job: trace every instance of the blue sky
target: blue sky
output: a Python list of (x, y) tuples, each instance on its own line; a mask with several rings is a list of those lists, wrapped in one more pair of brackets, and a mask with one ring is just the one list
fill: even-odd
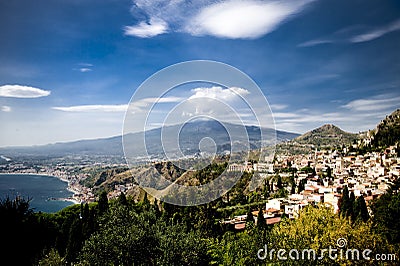
[[(169, 1), (77, 0), (65, 1), (61, 0), (13, 1), (0, 0), (0, 146), (41, 144), (88, 138), (104, 137), (121, 134), (126, 106), (138, 86), (154, 73), (172, 64), (190, 60), (213, 60), (232, 65), (247, 74), (260, 86), (272, 109), (277, 129), (302, 133), (326, 123), (333, 123), (348, 131), (355, 132), (371, 129), (387, 114), (400, 107), (400, 1), (331, 1), (327, 0), (273, 1), (238, 0), (228, 1)], [(185, 95), (195, 94), (193, 88)]]

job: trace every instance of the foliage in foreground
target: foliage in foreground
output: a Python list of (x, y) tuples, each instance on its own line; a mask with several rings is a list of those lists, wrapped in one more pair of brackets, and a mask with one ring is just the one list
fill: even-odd
[[(1, 201), (0, 208), (3, 236), (9, 237), (13, 245), (6, 247), (1, 263), (19, 265), (245, 265), (375, 265), (377, 261), (332, 259), (327, 256), (320, 260), (298, 259), (277, 260), (278, 249), (292, 250), (315, 249), (318, 257), (323, 249), (336, 248), (338, 239), (345, 239), (346, 243), (343, 249), (372, 250), (371, 258), (377, 253), (388, 254), (396, 254), (396, 259), (400, 258), (398, 237), (398, 221), (383, 221), (383, 217), (388, 214), (385, 209), (392, 213), (386, 219), (398, 219), (399, 196), (392, 191), (375, 203), (372, 209), (377, 213), (365, 223), (362, 219), (353, 220), (349, 217), (336, 215), (328, 208), (322, 206), (310, 207), (302, 211), (299, 218), (295, 220), (284, 219), (274, 226), (264, 226), (249, 219), (246, 224), (246, 230), (239, 233), (223, 227), (217, 222), (220, 218), (217, 209), (221, 202), (216, 202), (201, 206), (191, 207), (179, 207), (167, 204), (151, 203), (147, 200), (137, 203), (124, 196), (109, 202), (104, 198), (97, 204), (71, 206), (55, 214), (33, 213), (29, 208), (29, 203), (22, 199)], [(271, 258), (269, 251), (276, 249)]]

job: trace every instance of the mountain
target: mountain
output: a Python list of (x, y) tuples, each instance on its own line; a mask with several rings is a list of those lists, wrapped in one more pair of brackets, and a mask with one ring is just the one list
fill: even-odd
[(318, 146), (329, 146), (333, 147), (336, 146), (340, 146), (343, 144), (349, 144), (353, 143), (353, 141), (358, 139), (359, 135), (357, 134), (345, 132), (338, 127), (334, 125), (330, 124), (326, 124), (318, 128), (312, 130), (292, 140), (292, 142), (296, 142), (300, 144), (306, 144)]
[[(168, 138), (161, 141), (161, 136), (176, 136), (176, 132), (179, 132), (179, 146), (185, 155), (195, 154), (199, 151), (199, 142), (205, 137), (209, 137), (217, 143), (217, 152), (222, 152), (230, 149), (230, 139), (226, 129), (219, 122), (207, 120), (200, 120), (180, 125), (176, 125), (153, 129), (145, 132), (131, 133), (124, 136), (124, 141), (127, 146), (135, 148), (129, 149), (129, 156), (144, 156), (146, 153), (145, 149), (137, 148), (143, 146), (143, 137), (145, 137), (147, 151), (150, 155), (157, 156), (163, 153), (163, 147), (169, 147), (176, 148), (177, 146), (173, 138)], [(107, 156), (123, 156), (122, 136), (117, 136), (113, 137), (90, 140), (85, 140), (36, 146), (24, 147), (16, 147), (0, 148), (0, 154), (7, 157), (28, 156), (63, 157), (64, 156), (73, 155), (77, 156), (84, 155)], [(259, 148), (261, 145), (261, 131), (264, 134), (276, 134), (278, 142), (287, 141), (299, 136), (299, 134), (282, 131), (275, 131), (272, 129), (261, 129), (255, 126), (245, 126), (250, 142), (251, 148)], [(237, 145), (243, 144), (246, 140), (243, 134), (243, 127), (238, 125), (230, 124), (225, 124), (231, 131), (237, 141)], [(171, 149), (170, 153), (176, 153), (178, 149)], [(208, 151), (207, 145), (210, 146), (210, 141), (204, 145)]]
[(396, 144), (400, 141), (400, 108), (395, 111), (387, 116), (377, 125), (376, 129), (372, 131), (373, 139), (372, 143), (376, 147), (388, 146)]

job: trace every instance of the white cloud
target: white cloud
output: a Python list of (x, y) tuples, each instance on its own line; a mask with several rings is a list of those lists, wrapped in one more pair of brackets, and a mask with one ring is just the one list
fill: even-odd
[(388, 95), (383, 95), (378, 98), (359, 99), (351, 101), (345, 105), (342, 105), (342, 107), (348, 109), (356, 111), (375, 111), (392, 109), (396, 108), (400, 106), (400, 97), (391, 97)]
[(168, 30), (168, 24), (164, 21), (160, 19), (156, 19), (152, 18), (149, 22), (141, 22), (137, 25), (133, 26), (126, 26), (124, 27), (124, 31), (125, 35), (138, 37), (143, 38), (148, 38), (156, 36), (167, 32)]
[(9, 106), (1, 106), (1, 111), (6, 112), (11, 112), (11, 107)]
[(79, 71), (83, 73), (92, 71), (92, 69), (90, 68), (80, 68)]
[(133, 6), (130, 12), (141, 22), (134, 26), (128, 26), (124, 28), (125, 34), (145, 38), (152, 37), (168, 31), (183, 32), (198, 36), (203, 35), (209, 35), (224, 38), (232, 38), (251, 39), (258, 38), (274, 30), (283, 22), (301, 11), (306, 4), (315, 0), (278, 0), (272, 1), (250, 0), (227, 0), (223, 1), (213, 0), (199, 0), (193, 1), (171, 0), (134, 0)]
[(124, 104), (120, 104), (122, 105), (80, 105), (76, 106), (60, 107), (52, 107), (52, 109), (67, 112), (125, 112), (127, 109), (128, 105)]
[(47, 96), (52, 92), (32, 87), (28, 86), (16, 85), (3, 85), (1, 86), (0, 87), (0, 97), (4, 97), (23, 98), (37, 98)]
[(159, 103), (166, 103), (177, 102), (182, 99), (178, 97), (165, 97), (163, 98), (146, 98), (133, 102), (129, 105), (127, 104), (107, 105), (80, 105), (74, 106), (56, 107), (52, 107), (52, 109), (60, 111), (69, 112), (126, 112), (126, 111), (130, 105), (130, 110), (134, 111), (138, 111), (144, 108), (149, 106), (150, 104)]
[(351, 42), (355, 43), (371, 41), (391, 32), (395, 31), (400, 30), (400, 20), (396, 20), (388, 25), (378, 28), (363, 34), (357, 35), (350, 39)]
[(188, 32), (194, 35), (210, 35), (218, 37), (236, 39), (236, 38), (249, 39), (258, 38), (274, 30), (280, 24), (291, 16), (301, 11), (301, 10), (308, 1), (276, 1), (272, 2), (252, 1), (244, 1), (232, 0), (234, 1), (219, 2), (203, 8), (189, 23), (185, 29)]
[(287, 108), (288, 106), (289, 105), (281, 104), (271, 104), (270, 107), (272, 110), (282, 110)]
[(251, 93), (247, 90), (242, 88), (233, 87), (225, 89), (221, 88), (223, 87), (213, 86), (215, 87), (205, 88), (198, 88), (192, 89), (193, 95), (189, 97), (189, 99), (204, 98), (219, 99), (225, 101), (231, 101), (237, 99), (239, 99), (239, 96), (244, 96), (249, 94)]

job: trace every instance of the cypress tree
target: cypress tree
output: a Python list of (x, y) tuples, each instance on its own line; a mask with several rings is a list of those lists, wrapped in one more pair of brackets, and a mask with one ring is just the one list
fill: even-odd
[(347, 186), (344, 186), (342, 193), (342, 196), (340, 201), (339, 212), (341, 216), (347, 216), (347, 215), (349, 208), (349, 192)]
[(277, 187), (278, 189), (282, 189), (283, 188), (282, 179), (280, 175), (278, 175), (277, 180)]
[(355, 203), (355, 209), (354, 213), (357, 220), (360, 220), (365, 222), (369, 219), (369, 215), (367, 207), (363, 196), (361, 195), (362, 196), (358, 197)]
[(347, 213), (347, 217), (351, 217), (351, 218), (354, 222), (355, 218), (354, 208), (355, 206), (355, 196), (353, 190), (350, 194), (348, 208)]
[(250, 208), (249, 208), (247, 212), (246, 225), (249, 223), (250, 223), (254, 224), (255, 220), (254, 222), (254, 218)]
[(125, 195), (122, 191), (118, 199), (119, 203), (124, 206), (127, 206), (127, 200)]
[(98, 206), (99, 213), (100, 215), (107, 211), (108, 211), (109, 207), (108, 203), (107, 192), (103, 191), (100, 195), (99, 197)]
[(265, 219), (264, 218), (262, 206), (261, 208), (260, 206), (257, 218), (257, 228), (261, 230), (264, 230), (266, 223)]

